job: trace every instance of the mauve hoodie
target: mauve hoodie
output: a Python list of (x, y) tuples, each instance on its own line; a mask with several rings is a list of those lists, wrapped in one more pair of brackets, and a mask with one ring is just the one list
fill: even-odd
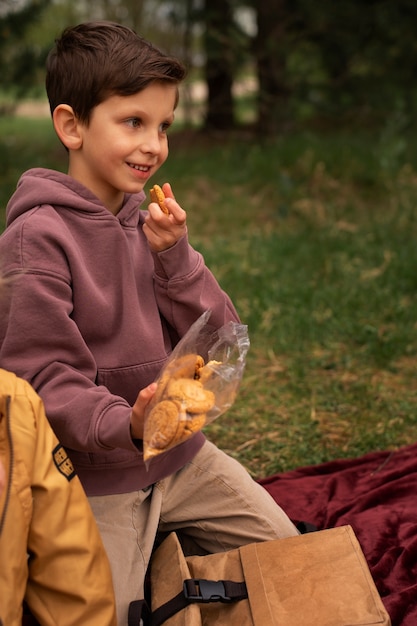
[(131, 408), (139, 391), (155, 379), (175, 344), (204, 311), (211, 309), (210, 324), (215, 329), (231, 320), (239, 321), (233, 305), (204, 263), (202, 256), (190, 246), (186, 236), (165, 252), (152, 254), (142, 231), (145, 213), (140, 208), (146, 194), (127, 195), (119, 213), (115, 216), (104, 207), (96, 196), (81, 184), (63, 173), (37, 168), (23, 174), (7, 207), (7, 226), (0, 239), (0, 263), (3, 274), (13, 277), (9, 314), (0, 316), (0, 365), (30, 382), (43, 399), (50, 422), (73, 462), (88, 495), (124, 493), (144, 488), (179, 469), (196, 454), (205, 441), (203, 433), (144, 464), (140, 442), (132, 440), (130, 433)]

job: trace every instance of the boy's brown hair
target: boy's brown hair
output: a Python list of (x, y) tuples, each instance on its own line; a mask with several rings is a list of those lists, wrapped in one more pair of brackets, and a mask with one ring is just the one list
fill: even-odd
[(55, 41), (55, 46), (48, 55), (46, 67), (46, 87), (51, 113), (60, 104), (67, 104), (71, 106), (76, 116), (81, 122), (88, 124), (92, 109), (112, 95), (132, 95), (141, 91), (153, 82), (166, 82), (177, 85), (185, 78), (185, 68), (179, 60), (164, 53), (129, 28), (114, 22), (100, 21), (84, 23), (65, 29), (60, 38)]

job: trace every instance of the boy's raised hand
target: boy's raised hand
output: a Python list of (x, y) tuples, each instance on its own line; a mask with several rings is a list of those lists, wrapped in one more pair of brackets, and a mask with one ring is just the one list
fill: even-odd
[(165, 202), (169, 211), (169, 215), (164, 214), (157, 203), (151, 202), (148, 208), (148, 214), (145, 219), (145, 223), (143, 227), (143, 231), (148, 241), (151, 250), (155, 252), (160, 252), (171, 247), (187, 232), (186, 221), (186, 213), (176, 201), (169, 183), (165, 183), (162, 188), (166, 198)]

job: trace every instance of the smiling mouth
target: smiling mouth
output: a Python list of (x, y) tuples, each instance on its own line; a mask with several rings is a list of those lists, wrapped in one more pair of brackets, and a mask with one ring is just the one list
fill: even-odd
[(150, 169), (150, 167), (148, 166), (136, 165), (132, 163), (128, 163), (128, 166), (133, 169), (144, 172), (148, 172)]

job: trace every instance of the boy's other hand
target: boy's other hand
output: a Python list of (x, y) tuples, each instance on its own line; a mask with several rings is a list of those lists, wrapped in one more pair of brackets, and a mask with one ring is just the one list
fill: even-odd
[(157, 383), (152, 383), (140, 391), (132, 408), (131, 419), (131, 435), (133, 439), (143, 439), (145, 416), (145, 409), (155, 393), (157, 387)]
[(145, 219), (143, 230), (152, 251), (156, 252), (160, 252), (173, 246), (187, 232), (186, 221), (186, 213), (176, 201), (169, 183), (165, 183), (162, 187), (166, 198), (165, 202), (169, 211), (169, 215), (164, 214), (157, 203), (150, 202), (148, 209), (148, 214)]

